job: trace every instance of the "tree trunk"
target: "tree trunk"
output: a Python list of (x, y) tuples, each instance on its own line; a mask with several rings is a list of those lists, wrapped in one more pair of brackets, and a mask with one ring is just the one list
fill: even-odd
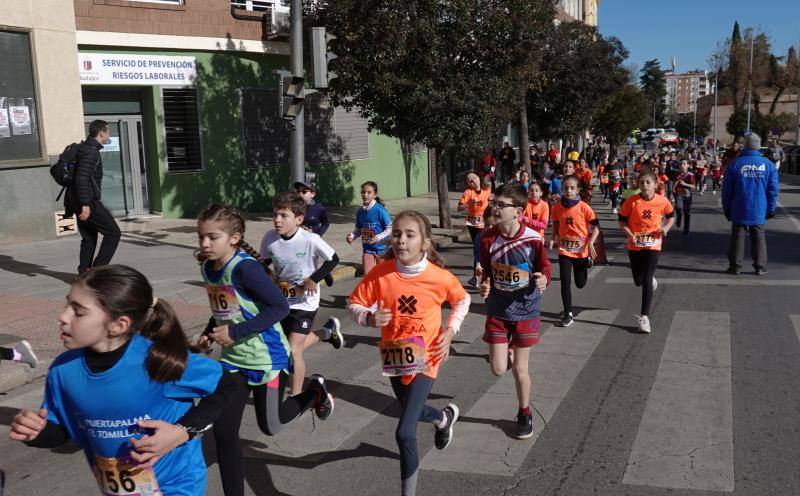
[(774, 114), (776, 110), (777, 105), (784, 92), (786, 88), (782, 86), (778, 90), (775, 95), (770, 106), (768, 113), (770, 115)]
[(530, 175), (531, 173), (529, 135), (526, 104), (526, 89), (522, 89), (522, 102), (518, 114), (518, 132), (519, 154), (519, 162)]
[(448, 183), (445, 150), (440, 146), (435, 147), (436, 153), (436, 166), (437, 188), (437, 194), (439, 206), (439, 227), (445, 229), (452, 229), (452, 224), (448, 192)]

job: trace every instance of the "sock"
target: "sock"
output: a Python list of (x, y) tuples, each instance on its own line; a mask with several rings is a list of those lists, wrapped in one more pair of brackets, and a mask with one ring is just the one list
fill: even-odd
[(411, 476), (402, 480), (402, 496), (415, 496), (417, 483), (418, 471), (415, 471)]
[(20, 352), (15, 349), (13, 351), (13, 361), (22, 361), (23, 359), (23, 358)]
[(435, 426), (440, 429), (444, 427), (447, 424), (448, 418), (445, 412), (443, 410), (441, 416), (443, 417), (439, 421), (434, 423)]
[(526, 406), (525, 408), (521, 408), (519, 409), (519, 413), (526, 415), (531, 415), (531, 410), (530, 406)]

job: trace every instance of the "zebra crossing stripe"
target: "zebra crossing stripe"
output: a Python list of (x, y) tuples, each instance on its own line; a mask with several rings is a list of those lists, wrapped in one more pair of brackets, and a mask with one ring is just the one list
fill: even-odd
[(798, 340), (799, 342), (800, 340), (800, 315), (790, 315), (790, 318), (794, 327)]
[[(534, 436), (524, 441), (513, 438), (515, 419), (518, 408), (513, 376), (510, 370), (492, 386), (461, 418), (456, 425), (453, 443), (443, 452), (432, 450), (422, 459), (421, 468), (430, 470), (460, 472), (510, 476), (516, 473), (561, 402), (566, 396), (575, 380), (617, 316), (619, 310), (592, 310), (582, 312), (571, 327), (565, 328), (550, 327), (545, 332), (539, 344), (533, 347), (530, 359), (530, 368), (533, 385), (532, 405), (534, 409)], [(490, 373), (487, 365), (485, 370), (476, 373)]]
[[(697, 279), (689, 278), (666, 278), (658, 277), (658, 285), (675, 284), (683, 286), (688, 285), (736, 286), (762, 286), (795, 287), (800, 286), (800, 280), (792, 279), (773, 279), (751, 278), (747, 279), (731, 277), (727, 278), (701, 278)], [(611, 277), (604, 280), (608, 284), (622, 284), (633, 285), (633, 280), (629, 277)]]
[(651, 389), (623, 479), (623, 484), (629, 484), (711, 491), (733, 491), (734, 487), (730, 315), (722, 312), (698, 312), (678, 311), (674, 315), (654, 383)]

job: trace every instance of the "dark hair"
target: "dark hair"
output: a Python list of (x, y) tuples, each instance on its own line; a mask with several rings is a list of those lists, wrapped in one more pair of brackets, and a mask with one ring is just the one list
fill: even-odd
[(274, 210), (284, 209), (288, 209), (296, 216), (305, 215), (307, 210), (307, 205), (305, 201), (297, 192), (292, 191), (280, 193), (273, 199), (272, 205)]
[(573, 175), (569, 175), (569, 176), (564, 177), (562, 181), (562, 189), (565, 184), (566, 186), (567, 181), (574, 181), (576, 185), (576, 186), (580, 187), (580, 182), (579, 178)]
[[(409, 218), (416, 221), (418, 224), (423, 238), (429, 240), (429, 247), (426, 252), (428, 261), (440, 267), (444, 267), (444, 261), (439, 253), (437, 252), (435, 244), (432, 238), (432, 227), (430, 222), (424, 214), (414, 210), (405, 210), (397, 214), (394, 218), (392, 223), (393, 229), (393, 236), (399, 221), (404, 218)], [(385, 261), (397, 258), (390, 243), (390, 245), (384, 256)]]
[[(256, 250), (244, 240), (245, 228), (245, 222), (244, 215), (236, 208), (232, 206), (218, 203), (213, 203), (204, 209), (198, 216), (198, 222), (216, 221), (222, 223), (224, 231), (230, 235), (238, 233), (242, 236), (236, 247), (241, 249), (260, 262), (267, 270), (268, 274), (272, 275), (271, 271), (267, 268), (268, 263), (262, 258), (257, 250)], [(201, 262), (205, 261), (205, 257), (200, 253), (196, 252), (195, 257)]]
[(153, 342), (146, 360), (146, 367), (148, 374), (152, 380), (163, 383), (179, 379), (185, 369), (188, 358), (187, 339), (172, 307), (167, 302), (159, 299), (153, 306), (153, 289), (143, 274), (125, 265), (107, 265), (93, 268), (79, 275), (73, 284), (82, 286), (90, 291), (100, 306), (112, 320), (127, 315), (131, 320), (130, 332), (139, 334)]
[(494, 196), (495, 198), (504, 197), (511, 199), (514, 207), (525, 208), (528, 202), (528, 197), (527, 192), (520, 182), (513, 181), (504, 184), (497, 189)]
[(529, 186), (528, 190), (530, 193), (530, 189), (534, 187), (534, 186), (538, 186), (543, 193), (546, 191), (544, 186), (541, 182), (537, 181), (533, 181)]
[(89, 125), (89, 133), (90, 137), (96, 137), (99, 133), (104, 131), (108, 131), (108, 122), (103, 120), (93, 120)]
[(367, 181), (360, 185), (361, 190), (362, 189), (368, 186), (372, 188), (376, 195), (376, 199), (375, 197), (376, 202), (382, 206), (385, 206), (385, 204), (377, 194), (379, 192), (377, 183), (373, 181)]
[(640, 183), (644, 177), (651, 177), (652, 180), (656, 183), (658, 183), (658, 179), (657, 175), (652, 169), (648, 168), (642, 168), (639, 174), (638, 179)]

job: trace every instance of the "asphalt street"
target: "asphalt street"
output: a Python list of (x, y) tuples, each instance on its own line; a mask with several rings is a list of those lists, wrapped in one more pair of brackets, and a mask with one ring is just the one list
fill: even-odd
[[(543, 297), (542, 343), (534, 348), (531, 363), (534, 384), (535, 436), (522, 442), (511, 437), (516, 409), (511, 377), (496, 378), (489, 372), (487, 347), (482, 341), (485, 306), (474, 290), (471, 310), (429, 399), (436, 407), (455, 401), (463, 413), (450, 448), (440, 452), (433, 447), (433, 426), (420, 423), (418, 433), (421, 467), (418, 495), (711, 495), (797, 495), (800, 453), (800, 308), (797, 295), (800, 289), (800, 179), (784, 176), (781, 186), (781, 210), (767, 225), (769, 272), (761, 278), (750, 273), (749, 258), (741, 276), (725, 275), (729, 225), (722, 215), (719, 196), (695, 196), (691, 235), (685, 239), (676, 228), (669, 234), (656, 276), (659, 282), (651, 311), (652, 335), (638, 334), (634, 315), (639, 311), (640, 291), (632, 285), (623, 239), (609, 206), (594, 200), (612, 264), (593, 268), (586, 288), (573, 291), (577, 323), (566, 329), (551, 326), (561, 309), (557, 264), (552, 285)], [(399, 495), (399, 460), (394, 435), (398, 412), (388, 381), (379, 374), (376, 330), (355, 327), (345, 313), (346, 298), (359, 280), (346, 280), (324, 290), (319, 318), (333, 314), (341, 320), (348, 344), (339, 352), (322, 343), (305, 354), (309, 373), (322, 373), (330, 382), (337, 401), (335, 414), (323, 423), (306, 414), (275, 438), (259, 433), (251, 407), (247, 409), (241, 435), (245, 451), (248, 495)], [(33, 449), (7, 439), (5, 427), (0, 430), (0, 466), (7, 472), (7, 495), (97, 494), (96, 484), (82, 454), (72, 444), (53, 450)], [(35, 408), (43, 397), (41, 380), (0, 397), (0, 421), (6, 427), (19, 407)], [(463, 242), (442, 250), (449, 268), (463, 281), (468, 280), (472, 263), (471, 247)], [(210, 494), (222, 494), (212, 441), (205, 442)]]

